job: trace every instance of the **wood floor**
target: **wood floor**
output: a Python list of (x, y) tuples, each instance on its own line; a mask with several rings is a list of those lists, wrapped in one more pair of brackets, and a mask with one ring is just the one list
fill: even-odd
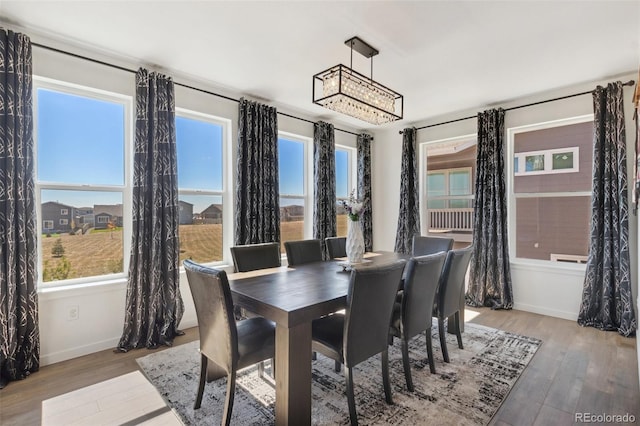
[[(583, 328), (573, 322), (520, 311), (496, 311), (468, 308), (467, 318), (477, 313), (471, 322), (539, 338), (544, 342), (491, 422), (495, 425), (568, 425), (574, 423), (576, 413), (590, 413), (594, 415), (632, 415), (640, 422), (640, 396), (635, 338), (624, 338), (614, 332), (604, 332), (591, 328)], [(124, 353), (105, 351), (44, 367), (25, 380), (11, 383), (0, 392), (0, 425), (39, 425), (41, 421), (41, 402), (47, 399), (137, 370), (135, 359), (154, 351), (143, 349)], [(199, 338), (195, 327), (176, 339), (175, 345), (183, 344)]]

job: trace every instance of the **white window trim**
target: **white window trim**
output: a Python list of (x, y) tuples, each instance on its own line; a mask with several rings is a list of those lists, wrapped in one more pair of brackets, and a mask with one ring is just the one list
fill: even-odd
[[(427, 153), (429, 145), (449, 142), (451, 143), (462, 142), (465, 149), (477, 144), (477, 134), (467, 134), (464, 135), (448, 138), (418, 142), (419, 152), (418, 166), (419, 174), (419, 196), (421, 223), (421, 233), (425, 235), (429, 228), (429, 216), (427, 206), (427, 186), (426, 177), (429, 171), (427, 168)], [(473, 200), (473, 194), (469, 197)]]
[(64, 216), (64, 215), (68, 215), (69, 214), (68, 209), (65, 208), (61, 209), (61, 210), (60, 214)]
[[(52, 220), (43, 220), (42, 223), (42, 229), (45, 230), (50, 230), (54, 229), (54, 224), (53, 226), (54, 221)], [(44, 224), (47, 224), (51, 226), (47, 226)]]
[[(233, 183), (232, 170), (231, 135), (231, 120), (224, 118), (180, 107), (176, 107), (175, 111), (177, 116), (185, 118), (208, 122), (222, 127), (222, 191), (217, 191), (190, 189), (180, 189), (178, 194), (191, 195), (210, 195), (222, 197), (222, 239), (222, 261), (203, 262), (204, 265), (219, 266), (233, 265), (230, 253), (230, 247), (234, 245), (234, 219), (233, 215), (234, 203), (234, 198), (232, 193)], [(185, 270), (181, 264), (181, 270)]]
[[(510, 263), (514, 265), (525, 265), (545, 267), (546, 268), (551, 266), (555, 269), (560, 270), (586, 270), (586, 264), (576, 264), (565, 262), (554, 262), (550, 260), (530, 259), (515, 257), (516, 249), (516, 198), (523, 198), (558, 197), (581, 196), (590, 196), (591, 192), (587, 191), (573, 192), (535, 193), (514, 193), (514, 160), (506, 162), (507, 186), (506, 190), (509, 195), (507, 201), (507, 218), (509, 238), (509, 252), (513, 254), (510, 258)], [(588, 122), (595, 120), (593, 113), (574, 117), (521, 126), (513, 127), (507, 129), (507, 158), (513, 159), (515, 155), (515, 138), (517, 134), (532, 131)], [(561, 151), (566, 151), (566, 149), (561, 149)]]
[[(36, 204), (39, 214), (41, 214), (41, 190), (68, 190), (72, 189), (85, 191), (108, 192), (122, 193), (123, 213), (123, 241), (132, 241), (132, 187), (131, 183), (133, 179), (133, 97), (117, 93), (49, 78), (33, 75), (34, 151), (37, 152), (38, 137), (37, 133), (38, 125), (38, 102), (37, 89), (44, 89), (121, 104), (124, 110), (124, 157), (123, 162), (124, 178), (124, 185), (67, 184), (55, 182), (36, 181)], [(38, 267), (38, 292), (60, 288), (80, 287), (107, 284), (111, 284), (116, 281), (125, 283), (129, 268), (130, 254), (130, 244), (123, 244), (123, 273), (77, 278), (43, 283), (43, 267)], [(38, 265), (43, 265), (42, 244), (38, 243)], [(38, 221), (38, 238), (42, 238), (42, 222)], [(38, 171), (38, 157), (37, 154), (34, 158), (34, 170)]]
[(103, 215), (104, 216), (98, 216), (98, 218), (97, 223), (101, 224), (105, 224), (109, 223), (109, 219), (108, 217)]
[(68, 224), (68, 219), (59, 219), (59, 224), (62, 225), (68, 225), (69, 223)]
[(351, 192), (353, 189), (356, 193), (358, 192), (357, 183), (357, 149), (349, 146), (337, 144), (335, 146), (335, 150), (347, 151), (348, 155), (348, 168), (347, 175), (348, 181), (347, 183), (348, 193), (347, 197), (336, 197), (337, 201), (344, 200), (348, 200)]
[[(566, 147), (546, 150), (522, 152), (515, 153), (513, 158), (518, 158), (518, 171), (515, 171), (515, 176), (524, 176), (539, 175), (554, 174), (579, 172), (579, 147)], [(553, 154), (571, 152), (573, 153), (573, 168), (557, 169), (553, 169)], [(528, 171), (524, 170), (527, 156), (544, 155), (544, 169), (537, 171)]]

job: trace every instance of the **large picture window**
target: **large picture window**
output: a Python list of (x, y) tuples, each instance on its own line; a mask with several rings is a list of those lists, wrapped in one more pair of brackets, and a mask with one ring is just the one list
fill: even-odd
[(354, 176), (355, 168), (354, 164), (355, 163), (355, 149), (342, 146), (336, 146), (335, 153), (336, 181), (336, 197), (337, 201), (336, 214), (337, 236), (345, 237), (347, 233), (348, 221), (347, 214), (341, 201), (348, 200), (351, 191), (356, 189), (356, 179)]
[(306, 230), (307, 217), (309, 211), (307, 197), (307, 176), (310, 171), (307, 163), (309, 139), (280, 132), (278, 141), (280, 208), (281, 252), (284, 253), (284, 242), (305, 239), (309, 234)]
[(176, 136), (178, 171), (180, 260), (190, 259), (200, 263), (223, 261), (223, 227), (230, 225), (223, 223), (224, 185), (224, 163), (223, 159), (225, 124), (214, 117), (177, 108), (176, 123)]
[(592, 177), (592, 149), (593, 121), (592, 115), (542, 124), (509, 129), (509, 142), (514, 161), (511, 168), (511, 207), (515, 206), (515, 214), (510, 214), (512, 251), (518, 259), (531, 259), (561, 262), (585, 263), (588, 255)]
[(130, 192), (126, 170), (127, 166), (131, 109), (131, 101), (129, 97), (37, 78), (34, 81), (34, 93), (37, 164), (36, 173), (39, 225), (40, 269), (42, 282), (46, 284), (54, 282), (71, 283), (94, 280), (98, 277), (113, 274), (123, 276), (126, 269), (129, 247), (123, 242), (130, 240), (129, 219), (125, 220), (124, 202)]

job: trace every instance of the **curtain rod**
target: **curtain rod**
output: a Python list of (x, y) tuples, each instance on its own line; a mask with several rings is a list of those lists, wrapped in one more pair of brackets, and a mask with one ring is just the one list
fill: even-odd
[[(593, 89), (591, 91), (587, 91), (564, 96), (531, 103), (508, 108), (503, 111), (509, 111), (527, 107), (551, 102), (594, 93)], [(452, 123), (477, 118), (477, 114), (475, 115), (461, 118), (447, 121), (439, 123), (428, 125), (416, 128), (416, 130), (424, 129)], [(635, 83), (634, 79), (622, 84), (624, 86), (633, 86)], [(403, 135), (403, 129), (398, 133)]]
[[(32, 42), (31, 45), (37, 47), (55, 52), (80, 59), (95, 63), (113, 68), (123, 71), (135, 74), (138, 71), (107, 62), (85, 56), (74, 53), (38, 43)], [(239, 99), (227, 96), (200, 88), (174, 81), (175, 85), (179, 86), (225, 99), (231, 101), (239, 103)], [(299, 117), (281, 112), (277, 112), (277, 114), (313, 124), (316, 122)], [(335, 130), (354, 135), (359, 137), (359, 134), (344, 129), (334, 128)]]

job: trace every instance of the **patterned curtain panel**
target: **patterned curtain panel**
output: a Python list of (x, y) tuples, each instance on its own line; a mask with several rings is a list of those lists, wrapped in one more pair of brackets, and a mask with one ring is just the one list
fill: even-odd
[[(331, 237), (336, 236), (337, 231), (336, 216), (336, 201), (335, 150), (335, 131), (333, 125), (323, 122), (314, 123), (314, 182), (315, 186), (314, 197), (313, 234), (315, 239), (319, 239), (323, 242), (326, 237)], [(323, 257), (326, 261), (329, 257), (323, 243)]]
[(412, 249), (412, 241), (413, 235), (420, 232), (419, 192), (417, 163), (416, 140), (417, 129), (413, 128), (406, 128), (403, 132), (402, 163), (401, 170), (400, 204), (396, 239), (395, 244), (395, 252), (410, 254)]
[(10, 380), (22, 379), (39, 369), (40, 344), (38, 322), (38, 304), (36, 268), (37, 260), (36, 240), (37, 236), (34, 183), (34, 152), (32, 102), (32, 55), (30, 39), (25, 35), (0, 29), (0, 389)]
[(578, 324), (585, 326), (591, 326), (604, 330), (616, 330), (624, 336), (634, 335), (637, 325), (632, 299), (630, 269), (627, 194), (626, 146), (623, 102), (623, 88), (620, 82), (611, 83), (605, 88), (598, 86), (593, 94), (594, 110), (593, 188), (591, 218), (590, 244)]
[(478, 114), (477, 158), (473, 231), (473, 244), (474, 248), (470, 262), (469, 285), (466, 297), (469, 306), (488, 306), (494, 309), (512, 309), (513, 297), (508, 246), (506, 197), (504, 147), (504, 109), (492, 109)]
[(363, 235), (364, 239), (365, 251), (373, 251), (372, 207), (371, 170), (371, 144), (372, 136), (365, 134), (360, 134), (357, 138), (357, 153), (358, 175), (358, 198), (363, 200), (364, 204), (364, 211), (361, 216), (360, 220), (362, 225)]
[(277, 112), (275, 108), (242, 98), (239, 103), (238, 144), (235, 231), (235, 245), (241, 245), (280, 241), (279, 181), (278, 160), (278, 143)]
[(160, 345), (171, 346), (174, 336), (182, 334), (178, 329), (184, 311), (184, 307), (179, 288), (179, 246), (178, 231), (179, 219), (177, 173), (174, 86), (172, 78), (140, 68), (136, 76), (136, 124), (134, 162), (133, 205), (133, 232), (129, 273), (124, 330), (118, 346), (121, 351), (141, 347), (154, 348)]

